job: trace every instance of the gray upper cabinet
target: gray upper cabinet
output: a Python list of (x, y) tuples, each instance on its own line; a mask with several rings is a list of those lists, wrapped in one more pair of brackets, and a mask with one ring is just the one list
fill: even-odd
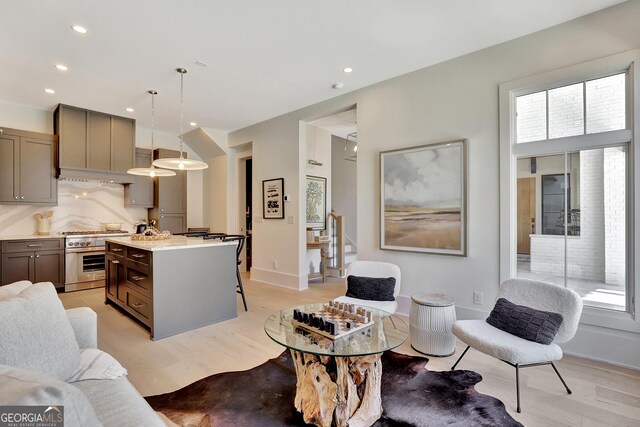
[(125, 173), (128, 169), (133, 168), (135, 151), (135, 121), (130, 119), (115, 116), (111, 116), (111, 156), (112, 160), (111, 167), (111, 171)]
[[(131, 184), (125, 185), (124, 191), (125, 197), (125, 207), (134, 207), (153, 208), (154, 204), (154, 179), (150, 177), (140, 176), (134, 176)], [(151, 166), (151, 151), (147, 149), (136, 148), (135, 167), (138, 168), (147, 168)]]
[(18, 166), (16, 163), (19, 155), (19, 137), (5, 134), (0, 135), (0, 202), (17, 201), (18, 197), (17, 179), (15, 179)]
[(87, 130), (88, 134), (87, 141), (87, 169), (107, 171), (111, 171), (111, 115), (89, 111), (87, 114)]
[[(187, 171), (175, 171), (177, 175), (170, 177), (154, 178), (154, 208), (149, 211), (149, 217), (158, 220), (158, 228), (161, 230), (168, 230), (172, 232), (186, 232), (187, 224)], [(154, 150), (154, 159), (179, 156), (179, 152), (174, 150), (160, 149)]]
[(127, 170), (133, 167), (134, 163), (135, 141), (135, 120), (79, 108), (62, 104), (59, 104), (54, 113), (54, 131), (59, 137), (59, 168), (64, 169), (83, 169), (91, 171), (95, 171), (126, 174)]
[(10, 204), (57, 204), (56, 156), (57, 148), (57, 137), (50, 135), (5, 128), (0, 128), (0, 202)]
[(87, 155), (87, 111), (72, 107), (60, 105), (54, 112), (54, 131), (58, 136), (61, 143), (64, 136), (64, 144), (60, 143), (59, 148), (59, 167), (83, 169), (87, 167), (86, 161)]

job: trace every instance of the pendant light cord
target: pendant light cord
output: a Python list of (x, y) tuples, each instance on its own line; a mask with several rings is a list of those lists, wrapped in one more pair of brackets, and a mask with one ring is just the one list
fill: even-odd
[(155, 105), (155, 93), (151, 92), (152, 98), (151, 119), (151, 148), (152, 154), (153, 156), (154, 146), (154, 125)]
[(181, 81), (180, 92), (180, 158), (183, 158), (183, 103), (183, 95), (184, 89), (183, 91), (184, 85), (183, 86), (184, 76), (184, 72), (180, 72)]

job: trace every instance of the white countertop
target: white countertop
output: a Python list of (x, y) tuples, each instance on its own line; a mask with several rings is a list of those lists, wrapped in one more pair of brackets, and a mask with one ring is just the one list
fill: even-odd
[(66, 237), (61, 234), (57, 233), (53, 233), (49, 236), (37, 235), (0, 235), (0, 241), (15, 240), (21, 240), (42, 239), (58, 239)]
[(131, 237), (106, 237), (104, 241), (116, 243), (131, 247), (149, 251), (175, 250), (184, 249), (189, 249), (202, 247), (223, 246), (236, 246), (238, 242), (222, 242), (218, 239), (205, 240), (200, 237), (193, 237), (175, 236), (170, 239), (164, 240), (147, 241), (139, 240), (131, 240)]

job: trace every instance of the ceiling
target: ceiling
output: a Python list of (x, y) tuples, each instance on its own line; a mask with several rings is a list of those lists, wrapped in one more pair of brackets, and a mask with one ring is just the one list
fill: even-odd
[[(0, 55), (4, 61), (0, 83), (0, 100), (52, 111), (58, 102), (136, 118), (140, 125), (148, 127), (150, 122), (150, 97), (145, 91), (156, 88), (156, 127), (175, 134), (179, 129), (179, 78), (174, 68), (185, 67), (185, 119), (187, 131), (191, 120), (206, 128), (230, 131), (396, 76), (552, 26), (621, 2), (617, 0), (398, 0), (394, 1), (348, 0), (303, 1), (299, 0), (193, 0), (187, 1), (165, 0), (10, 0), (2, 3), (3, 24), (0, 28)], [(73, 24), (85, 25), (89, 32), (81, 36), (70, 29)], [(70, 67), (65, 73), (54, 68), (60, 63)], [(338, 81), (345, 85), (341, 90), (331, 89)], [(355, 70), (348, 75), (342, 71), (347, 65)], [(50, 87), (57, 92), (51, 96), (43, 91)], [(208, 63), (208, 67), (196, 66), (196, 60)], [(134, 107), (135, 113), (126, 112), (125, 107)]]
[(332, 134), (345, 139), (349, 138), (354, 140), (354, 135), (350, 135), (357, 131), (357, 112), (356, 107), (343, 112), (328, 116), (315, 120), (309, 122), (309, 124), (328, 131)]

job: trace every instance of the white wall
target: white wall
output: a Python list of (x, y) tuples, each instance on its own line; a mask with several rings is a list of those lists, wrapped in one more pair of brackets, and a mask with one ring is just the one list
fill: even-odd
[(7, 103), (0, 101), (0, 126), (18, 129), (53, 134), (53, 111), (45, 111), (18, 104)]
[[(302, 183), (306, 174), (306, 142), (300, 145), (300, 141), (306, 141), (306, 130), (295, 116), (283, 116), (229, 134), (229, 148), (251, 143), (251, 153), (253, 161), (253, 234), (252, 279), (296, 289), (305, 289), (307, 285), (304, 269), (306, 262), (306, 235), (304, 231), (304, 201), (301, 196)], [(284, 177), (284, 193), (290, 196), (290, 201), (285, 203), (285, 219), (262, 219), (262, 180)], [(293, 225), (288, 222), (288, 216), (292, 217)]]
[(346, 140), (334, 135), (332, 139), (332, 199), (331, 204), (336, 213), (345, 217), (345, 232), (349, 239), (357, 244), (357, 163), (349, 160), (345, 160), (345, 158), (352, 155), (354, 145), (353, 140), (349, 142), (347, 151), (345, 151)]
[(204, 226), (209, 227), (212, 232), (227, 232), (227, 186), (228, 182), (227, 155), (212, 158), (207, 161), (209, 168), (204, 171), (204, 211), (203, 215), (204, 219)]
[[(229, 135), (230, 146), (253, 141), (255, 178), (258, 183), (264, 178), (284, 176), (289, 194), (299, 194), (297, 187), (306, 157), (299, 154), (307, 147), (300, 142), (299, 120), (308, 121), (342, 111), (349, 106), (357, 104), (359, 146), (358, 151), (358, 259), (383, 260), (398, 264), (403, 274), (400, 307), (406, 313), (410, 295), (419, 291), (443, 292), (454, 296), (460, 318), (485, 317), (492, 307), (499, 282), (499, 145), (498, 88), (500, 83), (591, 60), (640, 46), (640, 33), (636, 30), (640, 17), (640, 2), (627, 2), (618, 6), (533, 34), (374, 85), (234, 132)], [(379, 250), (379, 151), (459, 138), (469, 139), (468, 192), (469, 256), (465, 258), (384, 251)], [(255, 225), (256, 245), (255, 264), (268, 270), (272, 258), (276, 256), (288, 275), (300, 275), (304, 264), (300, 251), (305, 239), (300, 239), (302, 228), (274, 220)], [(574, 345), (567, 346), (575, 354), (596, 355), (595, 351), (582, 343), (594, 338), (604, 345), (597, 353), (597, 357), (618, 363), (640, 367), (640, 340), (637, 334), (616, 334), (605, 328), (581, 328)], [(473, 305), (473, 291), (484, 291), (484, 305)], [(262, 197), (256, 194), (253, 207), (258, 207)], [(621, 356), (615, 348), (625, 348), (626, 354)]]

